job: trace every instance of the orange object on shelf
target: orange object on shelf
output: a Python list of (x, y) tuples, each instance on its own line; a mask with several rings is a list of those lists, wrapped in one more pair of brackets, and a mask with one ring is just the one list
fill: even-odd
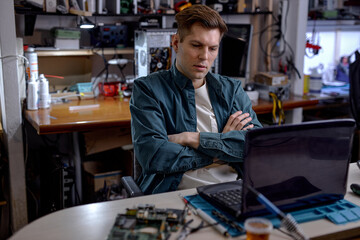
[(120, 81), (118, 81), (114, 82), (102, 83), (101, 82), (98, 84), (100, 93), (104, 96), (114, 96), (119, 94), (119, 86), (121, 85)]

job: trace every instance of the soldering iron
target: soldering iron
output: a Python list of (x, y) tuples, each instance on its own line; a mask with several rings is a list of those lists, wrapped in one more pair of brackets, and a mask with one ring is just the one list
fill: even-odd
[(262, 204), (272, 213), (279, 217), (281, 221), (281, 226), (285, 228), (294, 239), (299, 240), (305, 240), (309, 239), (305, 235), (300, 227), (296, 221), (292, 216), (291, 214), (285, 214), (262, 194), (259, 192), (254, 188), (248, 185), (246, 187), (253, 193), (255, 194), (258, 201)]

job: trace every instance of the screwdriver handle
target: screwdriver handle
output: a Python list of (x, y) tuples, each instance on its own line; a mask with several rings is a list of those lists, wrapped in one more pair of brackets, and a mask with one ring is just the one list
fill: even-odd
[(354, 183), (350, 185), (351, 190), (356, 194), (359, 196), (360, 196), (360, 184), (356, 184)]

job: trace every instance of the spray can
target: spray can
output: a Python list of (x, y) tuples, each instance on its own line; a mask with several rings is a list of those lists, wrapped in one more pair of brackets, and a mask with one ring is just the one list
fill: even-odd
[(36, 80), (35, 75), (32, 75), (29, 82), (28, 81), (27, 94), (27, 109), (30, 110), (37, 110), (38, 108), (39, 90), (39, 86), (37, 81)]
[(44, 74), (40, 74), (39, 81), (39, 108), (49, 108), (50, 106), (50, 100), (51, 102), (49, 91), (49, 83), (47, 79), (45, 78)]
[(31, 80), (31, 76), (34, 75), (36, 80), (37, 78), (38, 80), (38, 58), (37, 53), (36, 53), (34, 48), (33, 47), (29, 47), (26, 49), (25, 47), (25, 56), (28, 60), (29, 62), (29, 64), (26, 69), (27, 75), (29, 80), (30, 78)]

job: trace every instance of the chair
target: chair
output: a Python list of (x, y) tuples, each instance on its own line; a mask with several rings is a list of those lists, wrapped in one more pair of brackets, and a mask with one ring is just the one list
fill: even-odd
[(126, 191), (127, 195), (127, 197), (133, 197), (142, 196), (144, 195), (140, 188), (139, 187), (134, 180), (132, 176), (125, 176), (121, 178), (121, 182), (123, 186)]
[(359, 51), (357, 51), (353, 54), (355, 54), (355, 61), (350, 64), (349, 71), (350, 91), (350, 105), (352, 114), (356, 122), (358, 129), (360, 129), (360, 55)]
[(360, 154), (359, 150), (360, 146), (360, 111), (360, 55), (359, 51), (355, 51), (354, 56), (355, 54), (355, 61), (350, 64), (349, 69), (350, 95), (349, 93), (350, 106), (353, 117), (355, 119), (357, 127), (357, 132), (354, 138), (353, 159), (353, 161), (358, 161), (359, 164), (360, 162)]
[(141, 174), (141, 167), (136, 158), (135, 153), (133, 153), (132, 160), (133, 158), (133, 162), (132, 167), (133, 165), (133, 171), (132, 176), (125, 176), (121, 178), (121, 181), (122, 185), (126, 191), (127, 195), (127, 197), (132, 197), (143, 196), (144, 194), (139, 187), (136, 182), (137, 178), (138, 179)]

